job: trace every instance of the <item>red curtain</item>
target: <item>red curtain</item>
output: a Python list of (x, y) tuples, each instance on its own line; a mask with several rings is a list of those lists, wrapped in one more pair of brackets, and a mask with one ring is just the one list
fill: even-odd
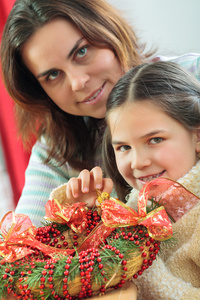
[[(25, 170), (27, 166), (30, 155), (24, 150), (22, 144), (21, 140), (17, 136), (16, 125), (14, 117), (14, 111), (13, 100), (11, 100), (7, 93), (0, 77), (0, 133), (5, 161), (6, 166), (10, 179), (14, 197), (14, 205), (16, 205), (18, 201), (22, 191), (24, 184), (24, 178)], [(8, 15), (13, 5), (14, 0), (0, 0), (0, 38), (2, 35), (2, 31)]]

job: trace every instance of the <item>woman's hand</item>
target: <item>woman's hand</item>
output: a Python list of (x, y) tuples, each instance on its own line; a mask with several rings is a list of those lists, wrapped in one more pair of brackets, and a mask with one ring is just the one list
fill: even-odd
[(86, 202), (88, 207), (92, 207), (94, 206), (97, 199), (97, 194), (96, 190), (100, 190), (102, 192), (106, 192), (110, 194), (112, 190), (113, 186), (113, 181), (109, 178), (103, 178), (103, 173), (101, 168), (99, 167), (95, 167), (90, 171), (86, 170), (86, 169), (80, 172), (79, 176), (76, 178), (74, 177), (69, 180), (66, 187), (66, 195), (68, 200), (75, 202)]

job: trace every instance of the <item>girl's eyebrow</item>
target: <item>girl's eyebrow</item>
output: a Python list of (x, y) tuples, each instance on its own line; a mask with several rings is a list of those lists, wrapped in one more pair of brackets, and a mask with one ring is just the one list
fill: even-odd
[[(67, 56), (67, 59), (69, 59), (75, 52), (77, 50), (84, 39), (84, 37), (80, 37), (82, 38), (78, 39), (74, 46), (71, 50)], [(42, 78), (40, 77), (44, 77), (49, 74), (53, 72), (54, 71), (56, 70), (53, 68), (50, 69), (40, 73), (37, 75), (37, 79)]]
[(152, 136), (155, 135), (162, 133), (166, 132), (164, 131), (166, 130), (156, 130), (151, 132), (150, 132), (141, 137), (142, 138), (147, 138)]
[[(156, 130), (151, 132), (150, 132), (146, 134), (145, 135), (140, 137), (141, 139), (150, 137), (154, 135), (161, 134), (159, 133), (163, 133), (166, 131), (164, 130)], [(121, 144), (125, 144), (126, 142), (114, 140), (112, 140), (112, 144), (115, 145)]]
[(112, 141), (112, 145), (124, 144), (124, 142), (120, 141)]

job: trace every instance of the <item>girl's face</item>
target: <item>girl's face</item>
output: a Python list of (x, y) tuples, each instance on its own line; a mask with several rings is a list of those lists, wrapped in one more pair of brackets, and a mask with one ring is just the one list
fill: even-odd
[(194, 166), (197, 161), (197, 151), (200, 152), (200, 143), (198, 140), (198, 129), (190, 132), (177, 121), (169, 116), (158, 107), (148, 101), (141, 101), (143, 102), (128, 103), (121, 107), (115, 109), (109, 113), (108, 119), (117, 166), (119, 171), (129, 185), (139, 190), (143, 187), (145, 183), (159, 177), (165, 177), (176, 181), (190, 170)]
[(36, 31), (23, 47), (22, 52), (22, 57), (25, 64), (39, 82), (42, 87), (51, 99), (64, 111), (70, 114), (80, 116), (90, 116), (96, 118), (102, 118), (105, 116), (107, 99), (110, 92), (114, 85), (123, 74), (120, 64), (114, 53), (108, 48), (104, 47), (100, 48), (93, 46), (87, 42), (83, 35), (73, 24), (66, 20), (61, 18), (57, 18)]

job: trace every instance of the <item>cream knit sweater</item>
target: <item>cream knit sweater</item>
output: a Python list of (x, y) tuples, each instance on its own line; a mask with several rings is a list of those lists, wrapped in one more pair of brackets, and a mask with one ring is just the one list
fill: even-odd
[[(134, 281), (138, 288), (138, 300), (191, 300), (200, 299), (200, 203), (198, 203), (181, 217), (177, 222), (173, 224), (173, 231), (178, 242), (173, 246), (162, 244), (162, 250), (153, 263), (153, 265)], [(194, 194), (200, 198), (200, 160), (190, 171), (190, 172), (177, 181)], [(129, 196), (127, 204), (136, 210), (138, 191), (133, 189)]]

